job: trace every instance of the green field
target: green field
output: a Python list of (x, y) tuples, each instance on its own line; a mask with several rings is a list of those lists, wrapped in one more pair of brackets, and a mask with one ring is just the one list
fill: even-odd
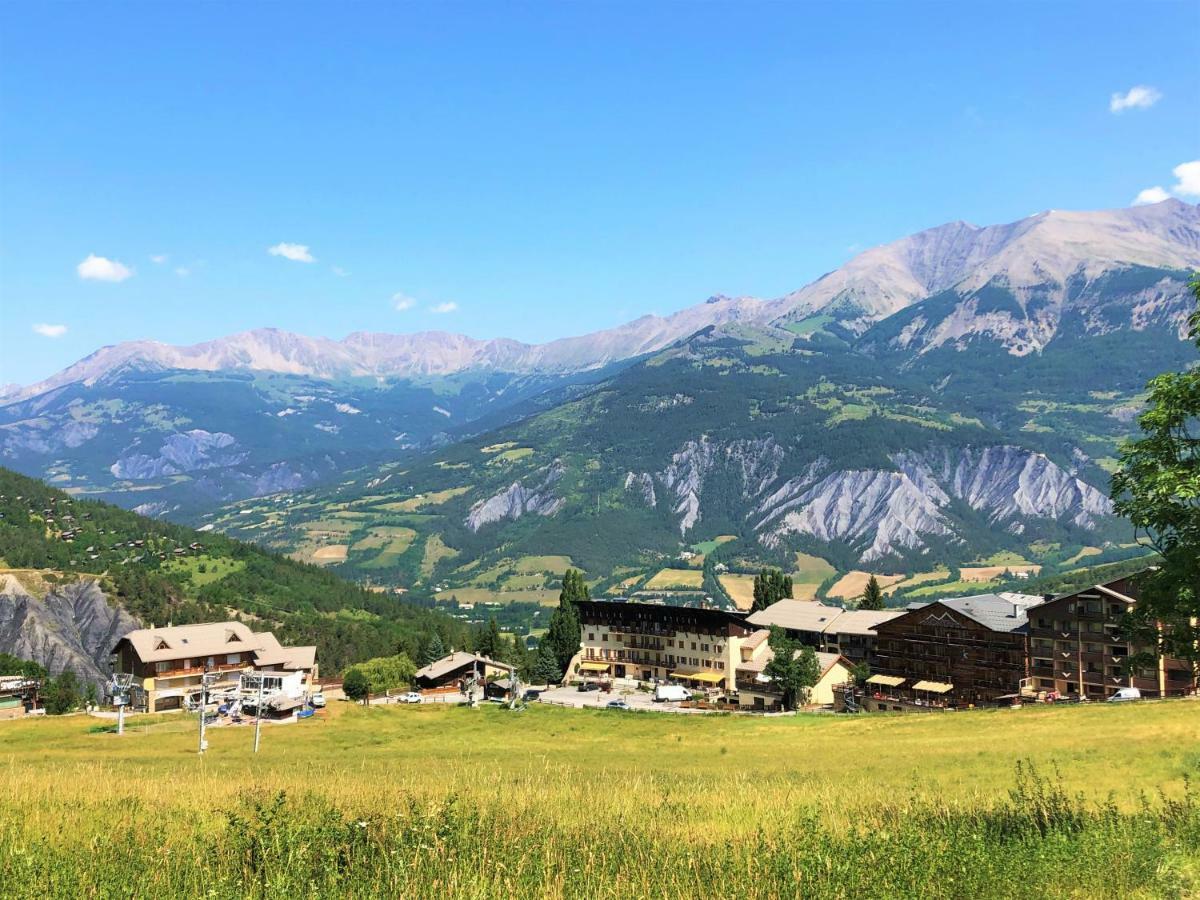
[(177, 716), (118, 737), (85, 716), (0, 723), (0, 894), (9, 897), (112, 896), (266, 897), (312, 896), (581, 897), (1184, 897), (1200, 889), (1200, 810), (1184, 786), (1200, 769), (1200, 704), (1172, 702), (919, 716), (755, 718), (610, 713), (536, 706), (519, 714), (500, 709), (353, 707), (337, 702), (322, 719), (264, 729), (262, 753), (251, 755), (251, 729), (211, 729), (209, 753), (195, 755), (195, 721)]
[(245, 561), (226, 558), (216, 558), (206, 555), (183, 557), (167, 560), (162, 564), (161, 569), (164, 573), (186, 573), (195, 587), (199, 588), (221, 579), (230, 574), (243, 570), (246, 565)]

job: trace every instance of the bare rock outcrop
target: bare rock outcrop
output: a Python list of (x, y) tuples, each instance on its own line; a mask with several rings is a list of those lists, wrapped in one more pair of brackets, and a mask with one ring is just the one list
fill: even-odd
[(30, 591), (14, 575), (0, 575), (0, 651), (38, 662), (55, 675), (69, 669), (81, 679), (99, 684), (106, 680), (110, 651), (120, 637), (129, 631), (142, 627), (141, 623), (117, 605), (111, 604), (95, 579), (84, 578), (72, 583), (55, 585), (41, 598)]
[(553, 489), (564, 473), (562, 462), (557, 460), (550, 465), (539, 470), (524, 480), (514, 482), (502, 491), (473, 505), (470, 510), (465, 523), (473, 532), (477, 532), (486, 525), (506, 519), (514, 520), (528, 514), (552, 516), (562, 508), (564, 500), (554, 494)]

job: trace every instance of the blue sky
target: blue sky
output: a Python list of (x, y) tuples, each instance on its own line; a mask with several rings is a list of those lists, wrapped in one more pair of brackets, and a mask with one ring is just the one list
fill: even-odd
[[(413, 331), (433, 328), (536, 341), (608, 327), (646, 312), (668, 313), (718, 293), (775, 296), (801, 286), (863, 249), (948, 220), (1001, 223), (1045, 209), (1127, 206), (1144, 188), (1173, 186), (1173, 167), (1200, 157), (1200, 4), (1188, 3), (768, 3), (106, 4), (3, 4), (0, 8), (0, 310), (4, 337), (0, 382), (38, 380), (107, 343), (144, 337), (184, 344), (263, 325), (338, 338), (354, 330)], [(1154, 89), (1121, 112), (1111, 111), (1112, 96), (1140, 85)]]

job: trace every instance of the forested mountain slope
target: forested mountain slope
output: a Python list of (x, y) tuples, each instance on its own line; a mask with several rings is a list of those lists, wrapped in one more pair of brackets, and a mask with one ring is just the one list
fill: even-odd
[(0, 651), (30, 657), (56, 671), (70, 666), (83, 676), (103, 673), (112, 636), (140, 623), (174, 624), (240, 617), (256, 628), (273, 628), (282, 642), (293, 644), (315, 643), (325, 670), (336, 674), (346, 663), (403, 650), (417, 657), (419, 648), (435, 629), (447, 644), (464, 644), (463, 626), (448, 617), (404, 603), (394, 595), (365, 590), (315, 566), (304, 565), (216, 533), (206, 533), (147, 518), (108, 504), (82, 500), (0, 467)]

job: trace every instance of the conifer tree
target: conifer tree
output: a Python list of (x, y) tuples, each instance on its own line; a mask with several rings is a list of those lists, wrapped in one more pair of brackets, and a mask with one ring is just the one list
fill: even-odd
[(866, 610), (883, 610), (885, 607), (885, 602), (881, 587), (875, 575), (871, 575), (867, 583), (859, 603), (859, 608)]
[(440, 635), (437, 631), (434, 631), (425, 645), (421, 658), (422, 667), (428, 665), (446, 656), (446, 651)]

